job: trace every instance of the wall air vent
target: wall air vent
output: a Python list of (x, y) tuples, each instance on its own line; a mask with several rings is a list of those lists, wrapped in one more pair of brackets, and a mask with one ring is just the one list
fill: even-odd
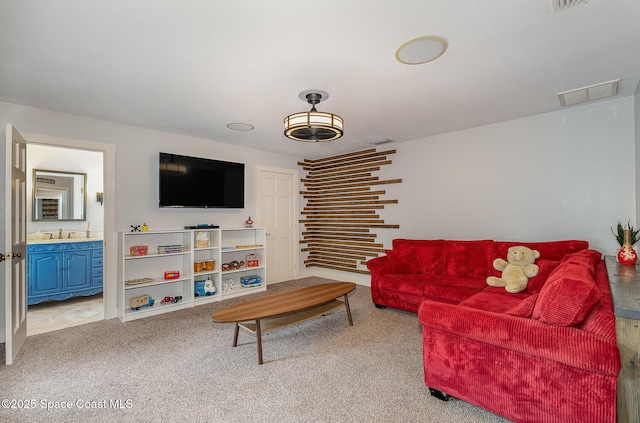
[(550, 0), (553, 13), (557, 13), (579, 4), (582, 4), (587, 3), (588, 0)]

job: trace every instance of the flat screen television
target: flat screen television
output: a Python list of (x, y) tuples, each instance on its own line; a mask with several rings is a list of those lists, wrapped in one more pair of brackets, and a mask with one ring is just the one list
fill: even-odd
[(161, 152), (159, 158), (159, 207), (208, 208), (244, 208), (244, 164), (211, 159), (199, 158)]

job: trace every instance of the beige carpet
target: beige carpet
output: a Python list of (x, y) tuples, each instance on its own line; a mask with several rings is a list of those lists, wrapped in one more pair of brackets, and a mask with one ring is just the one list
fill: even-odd
[[(349, 327), (344, 309), (339, 309), (326, 316), (265, 334), (263, 338), (264, 365), (258, 366), (254, 334), (241, 330), (238, 347), (232, 349), (233, 325), (215, 323), (209, 318), (215, 311), (264, 293), (125, 323), (116, 320), (102, 321), (29, 337), (13, 366), (0, 366), (0, 392), (2, 399), (14, 399), (16, 408), (0, 408), (0, 422), (328, 422), (508, 422), (501, 418), (457, 399), (443, 402), (430, 396), (423, 382), (421, 350), (421, 329), (416, 315), (392, 309), (380, 310), (373, 307), (368, 287), (359, 287), (349, 296), (355, 326)], [(267, 294), (326, 281), (318, 277), (270, 285)]]

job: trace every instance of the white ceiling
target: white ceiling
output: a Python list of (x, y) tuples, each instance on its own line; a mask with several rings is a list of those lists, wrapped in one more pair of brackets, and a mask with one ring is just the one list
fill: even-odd
[[(640, 0), (593, 0), (553, 14), (550, 0), (494, 0), (472, 1), (421, 0), (226, 0), (20, 0), (0, 0), (0, 101), (9, 102), (309, 158), (315, 158), (370, 147), (370, 142), (388, 138), (399, 142), (560, 109), (559, 92), (620, 78), (619, 96), (632, 96), (640, 77)], [(294, 142), (283, 137), (282, 119), (288, 114), (310, 109), (297, 95), (308, 88), (327, 91), (331, 97), (317, 106), (318, 110), (339, 114), (345, 119), (345, 135), (335, 142), (314, 144)], [(449, 41), (448, 51), (439, 59), (422, 65), (404, 65), (395, 60), (395, 50), (407, 40), (426, 35), (440, 35)], [(256, 127), (252, 132), (230, 131), (225, 125), (231, 122), (248, 122)]]

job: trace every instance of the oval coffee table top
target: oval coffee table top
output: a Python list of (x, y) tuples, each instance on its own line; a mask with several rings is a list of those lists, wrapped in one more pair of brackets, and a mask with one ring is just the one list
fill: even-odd
[(212, 318), (215, 322), (226, 323), (238, 322), (268, 318), (303, 310), (324, 304), (347, 294), (355, 289), (356, 284), (348, 282), (337, 282), (316, 285), (268, 295), (226, 308), (214, 314)]

